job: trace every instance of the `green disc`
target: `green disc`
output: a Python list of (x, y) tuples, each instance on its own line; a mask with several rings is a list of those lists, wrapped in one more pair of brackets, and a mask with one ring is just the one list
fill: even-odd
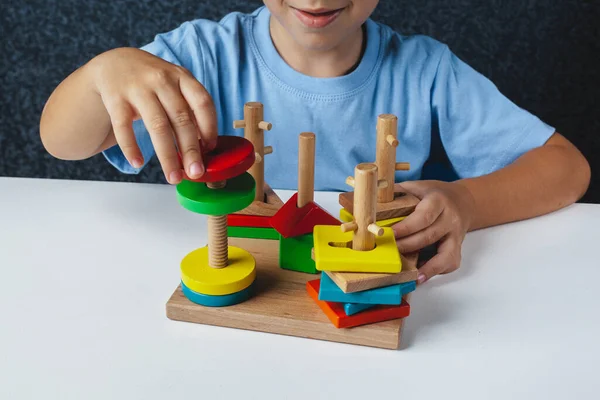
[(227, 181), (225, 188), (215, 189), (208, 188), (206, 184), (201, 182), (195, 182), (184, 180), (177, 185), (177, 198), (179, 203), (188, 210), (196, 213), (216, 216), (234, 213), (243, 209), (250, 205), (254, 201), (255, 195), (255, 182), (252, 176), (247, 172), (244, 173)]

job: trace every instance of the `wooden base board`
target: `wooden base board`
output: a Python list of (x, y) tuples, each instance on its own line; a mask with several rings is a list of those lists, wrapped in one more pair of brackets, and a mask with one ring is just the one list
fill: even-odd
[(402, 266), (402, 271), (396, 274), (357, 273), (345, 272), (338, 272), (326, 271), (327, 275), (331, 278), (342, 291), (346, 293), (352, 293), (397, 284), (413, 281), (417, 280), (418, 275), (417, 262), (418, 264), (419, 253), (411, 253), (404, 255), (401, 254)]
[(252, 202), (249, 206), (244, 209), (240, 211), (236, 212), (236, 214), (241, 215), (247, 215), (262, 216), (271, 217), (276, 214), (279, 209), (283, 207), (284, 203), (268, 184), (265, 183), (264, 186), (265, 202), (256, 201)]
[(270, 240), (229, 238), (230, 245), (244, 248), (254, 256), (257, 264), (257, 273), (255, 294), (251, 299), (233, 306), (222, 308), (203, 307), (189, 301), (178, 286), (167, 303), (166, 308), (167, 317), (173, 320), (292, 336), (320, 340), (389, 349), (399, 349), (400, 339), (404, 318), (346, 329), (336, 328), (306, 292), (306, 282), (315, 279), (315, 275), (285, 270), (278, 267), (279, 253), (279, 242)]
[[(406, 216), (413, 212), (420, 200), (415, 196), (411, 194), (400, 192), (394, 192), (395, 197), (394, 200), (388, 203), (377, 203), (376, 216), (376, 221)], [(354, 198), (354, 192), (347, 192), (339, 194), (339, 204), (351, 214), (353, 214)]]

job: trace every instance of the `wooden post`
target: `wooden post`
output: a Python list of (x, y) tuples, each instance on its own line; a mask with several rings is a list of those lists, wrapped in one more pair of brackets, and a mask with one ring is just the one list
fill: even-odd
[(298, 178), (298, 196), (297, 207), (301, 208), (308, 204), (314, 200), (314, 181), (315, 159), (315, 134), (310, 132), (302, 132), (299, 136)]
[(264, 114), (263, 105), (258, 102), (249, 102), (244, 105), (244, 120), (236, 120), (233, 124), (234, 129), (244, 128), (244, 137), (250, 141), (254, 145), (256, 159), (255, 163), (248, 171), (253, 177), (256, 183), (256, 190), (255, 201), (265, 202), (264, 189), (264, 155), (272, 153), (272, 147), (264, 148), (264, 130), (269, 130), (273, 127), (270, 123), (263, 121)]
[(377, 129), (376, 156), (376, 163), (378, 170), (379, 179), (387, 181), (387, 186), (378, 190), (377, 201), (381, 203), (391, 202), (394, 198), (394, 190), (396, 163), (396, 148), (398, 144), (397, 135), (397, 116), (390, 114), (382, 114), (378, 116)]
[[(228, 247), (227, 224), (227, 215), (217, 216), (207, 215), (208, 223), (208, 244), (209, 258), (208, 263), (211, 268), (225, 268), (228, 264)], [(226, 187), (226, 181), (220, 181), (207, 183), (207, 187), (217, 190)]]
[(354, 198), (354, 221), (349, 225), (342, 226), (342, 230), (348, 229), (355, 230), (352, 245), (352, 249), (360, 251), (367, 251), (375, 249), (375, 235), (379, 236), (383, 235), (383, 229), (375, 224), (376, 216), (378, 181), (377, 179), (378, 169), (375, 164), (367, 163), (356, 165), (354, 180), (355, 187)]

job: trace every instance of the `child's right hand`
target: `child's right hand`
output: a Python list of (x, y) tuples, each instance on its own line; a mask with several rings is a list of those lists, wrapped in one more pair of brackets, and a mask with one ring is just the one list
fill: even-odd
[[(142, 50), (130, 48), (120, 48), (102, 54), (94, 60), (95, 88), (100, 96), (109, 114), (116, 142), (122, 150), (126, 158), (135, 169), (143, 166), (143, 156), (137, 144), (132, 125), (134, 120), (142, 119), (149, 132), (156, 153), (168, 182), (175, 185), (183, 179), (183, 167), (189, 178), (197, 179), (205, 172), (201, 152), (214, 148), (217, 137), (217, 124), (215, 107), (211, 97), (207, 91), (194, 77), (189, 71)], [(178, 156), (178, 149), (182, 156), (183, 166)]]

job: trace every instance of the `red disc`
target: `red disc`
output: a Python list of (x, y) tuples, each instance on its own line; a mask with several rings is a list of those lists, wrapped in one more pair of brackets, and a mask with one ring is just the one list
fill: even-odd
[(255, 155), (254, 148), (251, 142), (243, 137), (233, 136), (218, 136), (216, 147), (211, 151), (203, 154), (203, 159), (206, 171), (202, 177), (197, 179), (190, 179), (184, 171), (184, 179), (195, 182), (212, 182), (228, 180), (245, 172), (255, 163)]

